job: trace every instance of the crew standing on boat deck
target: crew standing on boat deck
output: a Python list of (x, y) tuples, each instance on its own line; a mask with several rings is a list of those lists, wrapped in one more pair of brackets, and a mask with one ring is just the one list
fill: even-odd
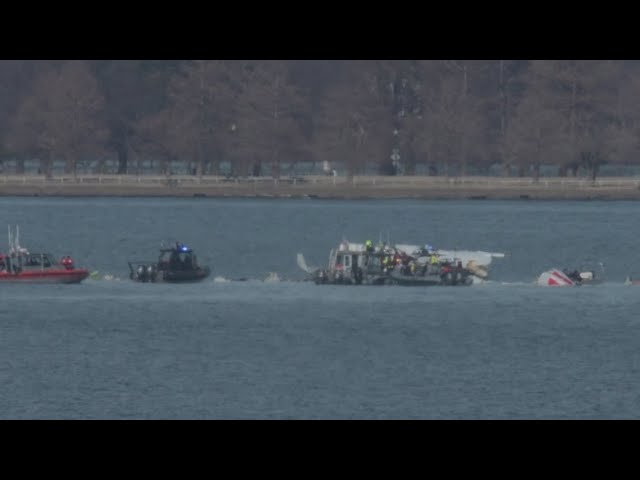
[(398, 266), (402, 264), (402, 257), (400, 253), (396, 250), (393, 257), (393, 262), (394, 266)]
[(74, 267), (74, 263), (70, 256), (64, 256), (62, 259), (62, 265), (68, 270), (72, 270)]
[(367, 240), (365, 243), (365, 248), (367, 253), (372, 253), (374, 252), (374, 248), (373, 243), (371, 240)]
[(434, 249), (429, 245), (427, 245), (427, 250), (430, 256), (429, 267), (427, 271), (432, 274), (437, 273), (439, 269), (440, 260)]

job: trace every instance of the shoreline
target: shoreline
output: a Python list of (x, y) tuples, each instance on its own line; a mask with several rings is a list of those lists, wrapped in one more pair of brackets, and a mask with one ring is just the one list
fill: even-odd
[(474, 177), (457, 178), (435, 177), (355, 177), (355, 184), (347, 183), (344, 178), (338, 180), (330, 177), (301, 177), (276, 181), (269, 178), (251, 179), (228, 179), (221, 177), (206, 177), (199, 179), (192, 177), (163, 177), (109, 176), (88, 175), (75, 177), (56, 177), (52, 179), (24, 176), (0, 177), (0, 197), (34, 196), (51, 197), (193, 197), (216, 198), (291, 198), (348, 200), (383, 199), (462, 200), (627, 200), (640, 200), (640, 182), (632, 177), (601, 178), (594, 182), (583, 179), (547, 178), (534, 183), (531, 179)]

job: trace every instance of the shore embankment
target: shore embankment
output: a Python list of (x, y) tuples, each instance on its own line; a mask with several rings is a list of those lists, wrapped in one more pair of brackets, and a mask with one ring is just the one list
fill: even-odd
[(560, 200), (640, 200), (640, 177), (602, 177), (594, 181), (584, 178), (543, 177), (537, 180), (530, 178), (497, 177), (367, 176), (355, 176), (352, 182), (343, 177), (313, 175), (281, 178), (277, 180), (270, 177), (233, 178), (217, 176), (92, 175), (61, 175), (48, 178), (42, 175), (0, 175), (0, 196), (48, 196), (181, 197), (309, 198), (328, 199), (364, 199), (409, 198), (430, 200), (449, 199)]

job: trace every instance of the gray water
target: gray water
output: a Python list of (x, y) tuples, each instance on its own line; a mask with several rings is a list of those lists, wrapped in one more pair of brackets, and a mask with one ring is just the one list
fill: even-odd
[[(0, 285), (0, 418), (280, 419), (601, 418), (640, 418), (640, 318), (640, 288), (622, 284), (628, 275), (640, 275), (638, 204), (633, 202), (367, 201), (193, 199), (105, 199), (0, 198), (1, 225), (20, 224), (21, 243), (33, 250), (45, 249), (58, 257), (70, 253), (78, 265), (100, 273), (79, 285)], [(386, 238), (397, 243), (430, 243), (437, 247), (506, 252), (507, 256), (492, 263), (492, 282), (467, 288), (315, 286), (296, 265), (296, 252), (304, 253), (308, 264), (325, 265), (329, 250), (344, 238), (354, 241)], [(137, 284), (128, 279), (128, 259), (155, 259), (161, 239), (183, 241), (196, 250), (200, 263), (212, 266), (213, 276), (198, 285)], [(577, 267), (584, 264), (604, 268), (604, 285), (554, 289), (534, 286), (533, 278), (549, 267)]]

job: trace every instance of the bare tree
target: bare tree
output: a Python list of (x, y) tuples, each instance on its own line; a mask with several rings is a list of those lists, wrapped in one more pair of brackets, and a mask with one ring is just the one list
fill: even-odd
[(279, 178), (281, 173), (281, 165), (284, 160), (293, 165), (307, 148), (307, 141), (302, 128), (302, 120), (308, 113), (310, 106), (309, 98), (306, 92), (292, 82), (289, 77), (289, 64), (285, 61), (270, 60), (272, 61), (247, 61), (237, 62), (236, 69), (240, 73), (239, 92), (234, 110), (235, 116), (233, 132), (236, 149), (240, 157), (245, 159), (244, 164), (255, 163), (255, 173), (260, 173), (262, 163), (267, 162), (270, 166), (273, 178)]
[(512, 125), (519, 103), (522, 99), (525, 87), (524, 77), (526, 62), (510, 60), (498, 60), (497, 65), (497, 87), (495, 96), (489, 96), (489, 111), (495, 112), (499, 120), (496, 124), (497, 135), (495, 137), (496, 152), (502, 167), (503, 176), (510, 176), (512, 166), (517, 165), (519, 177), (524, 175), (524, 164), (518, 161), (519, 154), (518, 149), (519, 145), (517, 128)]
[(513, 118), (506, 130), (503, 143), (506, 161), (510, 164), (517, 165), (519, 170), (523, 173), (531, 167), (534, 180), (538, 182), (541, 172), (541, 166), (545, 163), (554, 163), (566, 155), (566, 151), (563, 132), (566, 122), (565, 118), (556, 110), (544, 107), (537, 96), (533, 94), (524, 98), (517, 107)]
[(639, 112), (640, 86), (640, 64), (636, 62), (628, 62), (627, 65), (622, 65), (619, 83), (615, 91), (617, 95), (615, 100), (611, 102), (612, 129), (613, 133), (611, 140), (613, 144), (613, 150), (611, 154), (611, 162), (625, 165), (638, 165), (640, 161), (640, 116)]
[(4, 134), (2, 140), (2, 153), (5, 158), (13, 158), (16, 162), (16, 173), (25, 173), (25, 160), (36, 151), (33, 143), (29, 144), (26, 133), (22, 131), (20, 123), (16, 118), (18, 111), (23, 103), (31, 93), (35, 79), (44, 74), (54, 66), (59, 66), (60, 61), (39, 61), (5, 60), (0, 62), (0, 129)]
[(109, 131), (107, 146), (117, 157), (117, 174), (124, 174), (128, 172), (128, 162), (131, 151), (132, 142), (139, 140), (135, 138), (136, 124), (144, 117), (155, 114), (165, 106), (167, 84), (170, 78), (184, 62), (180, 61), (120, 60), (99, 60), (90, 62), (105, 98), (105, 118)]
[(23, 171), (26, 158), (42, 159), (41, 170), (50, 172), (52, 159), (64, 160), (67, 173), (92, 164), (104, 172), (107, 158), (117, 159), (117, 172), (127, 173), (134, 158), (140, 173), (143, 163), (159, 161), (161, 171), (169, 172), (169, 161), (183, 160), (185, 168), (200, 175), (208, 172), (219, 173), (221, 162), (229, 162), (234, 175), (259, 174), (265, 164), (277, 178), (288, 164), (291, 173), (301, 159), (343, 161), (349, 177), (375, 169), (383, 173), (415, 173), (421, 165), (429, 166), (429, 174), (480, 171), (498, 162), (506, 176), (516, 167), (520, 176), (531, 170), (537, 179), (542, 165), (558, 167), (558, 174), (588, 175), (595, 180), (605, 163), (638, 164), (640, 137), (640, 64), (636, 61), (565, 60), (557, 61), (478, 60), (256, 61), (194, 61), (103, 60), (97, 61), (0, 61), (0, 161), (16, 162), (16, 171)]
[[(172, 142), (173, 123), (172, 110), (165, 110), (149, 115), (145, 116), (139, 119), (133, 127), (134, 132), (131, 138), (130, 147), (139, 163), (145, 158), (149, 158), (159, 160), (160, 164), (159, 170), (163, 175), (171, 175), (171, 162), (179, 159), (175, 146)], [(141, 166), (139, 165), (137, 171), (141, 172)]]
[(610, 135), (601, 135), (608, 130), (615, 117), (613, 109), (615, 105), (620, 72), (620, 63), (615, 61), (575, 60), (563, 60), (561, 61), (532, 61), (530, 72), (530, 89), (536, 92), (538, 100), (544, 108), (557, 111), (564, 119), (563, 142), (566, 147), (566, 156), (559, 164), (559, 175), (565, 175), (568, 169), (575, 176), (580, 167), (586, 168), (594, 178), (600, 165), (608, 159), (602, 153), (608, 149), (594, 140), (594, 136), (611, 141)]
[(465, 175), (473, 153), (480, 153), (478, 146), (482, 143), (486, 127), (485, 119), (482, 115), (481, 105), (477, 98), (468, 93), (469, 83), (469, 73), (466, 67), (460, 71), (443, 70), (437, 82), (427, 95), (425, 113), (427, 117), (427, 129), (432, 132), (433, 138), (432, 142), (434, 155), (444, 167), (446, 176), (450, 174), (450, 166), (458, 165), (460, 174)]
[(52, 68), (36, 78), (32, 92), (21, 105), (12, 126), (12, 131), (15, 136), (14, 147), (37, 153), (44, 153), (45, 157), (43, 169), (47, 174), (51, 173), (53, 158), (65, 158), (65, 172), (75, 174), (78, 162), (90, 160), (102, 149), (107, 133), (102, 115), (104, 104), (104, 100), (93, 74), (84, 61), (67, 61), (58, 68)]
[[(171, 151), (189, 165), (189, 171), (201, 176), (205, 173), (210, 165), (214, 165), (214, 172), (217, 173), (218, 158), (212, 154), (218, 151), (228, 134), (228, 128), (232, 120), (233, 91), (231, 87), (231, 78), (227, 62), (198, 60), (186, 63), (172, 78), (169, 84), (168, 105), (160, 114), (166, 118), (162, 121), (156, 121), (155, 125), (166, 132)], [(153, 120), (147, 127), (154, 126)]]
[(321, 108), (316, 117), (316, 132), (314, 136), (314, 144), (319, 157), (332, 162), (336, 160), (345, 163), (348, 179), (352, 180), (355, 174), (366, 170), (369, 162), (382, 163), (391, 152), (391, 126), (388, 109), (384, 105), (375, 63), (368, 61), (351, 62), (345, 68), (345, 79), (328, 91), (321, 100)]

